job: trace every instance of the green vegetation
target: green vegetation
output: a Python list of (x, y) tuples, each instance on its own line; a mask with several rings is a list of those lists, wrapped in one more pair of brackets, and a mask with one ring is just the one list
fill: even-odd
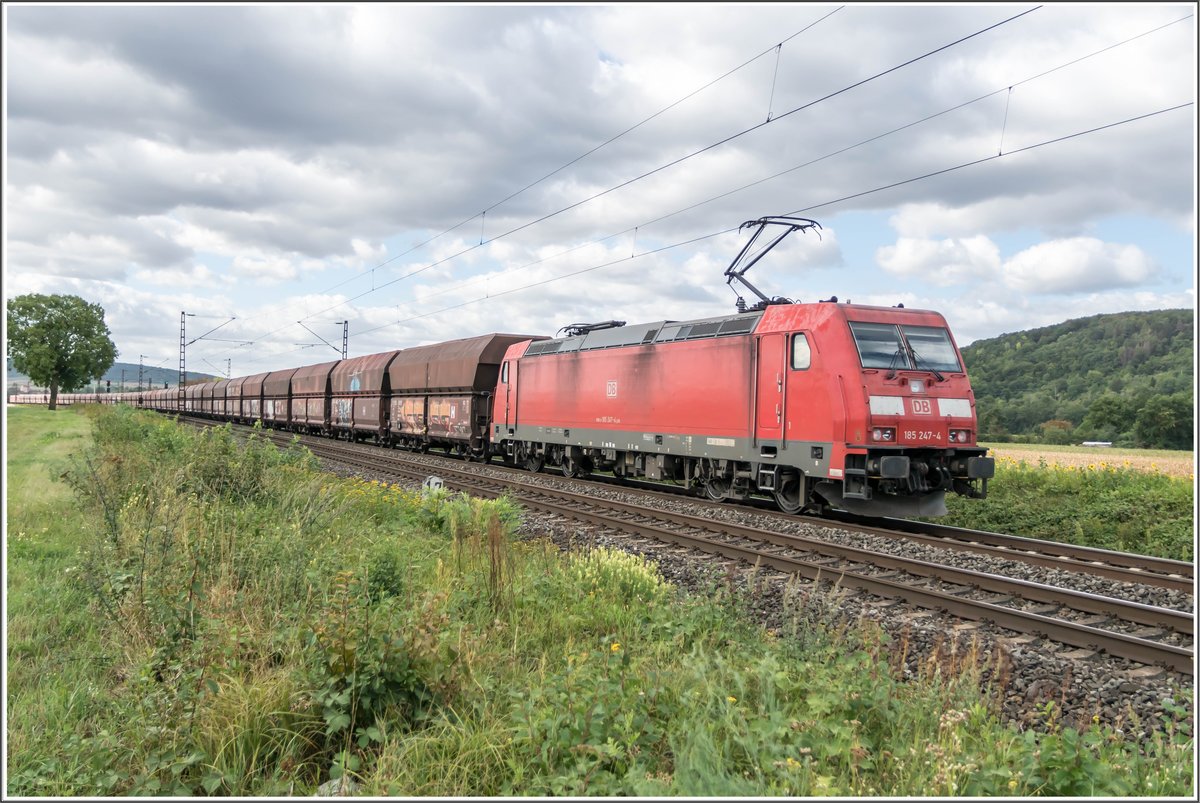
[(1002, 456), (996, 458), (996, 477), (989, 482), (987, 498), (979, 501), (951, 495), (947, 499), (948, 515), (938, 519), (939, 523), (975, 529), (988, 530), (1119, 551), (1151, 555), (1185, 561), (1194, 560), (1194, 481), (1105, 463), (1102, 454), (1093, 454), (1095, 462), (1080, 466), (1049, 466), (1043, 459), (1037, 464)]
[(1099, 315), (975, 342), (962, 350), (978, 403), (980, 439), (987, 440), (1061, 444), (1091, 440), (1110, 441), (1119, 446), (1173, 449), (1194, 449), (1193, 393), (1194, 375), (1194, 312), (1188, 309)]
[(1107, 726), (1069, 727), (1063, 714), (1086, 723), (1092, 712), (1047, 710), (1043, 729), (1023, 732), (999, 725), (992, 708), (1008, 682), (996, 656), (949, 649), (923, 663), (915, 679), (899, 681), (907, 643), (891, 643), (869, 623), (842, 624), (829, 597), (786, 588), (781, 632), (763, 632), (718, 576), (708, 597), (683, 597), (643, 561), (595, 549), (563, 556), (551, 543), (513, 538), (518, 512), (510, 503), (412, 492), (318, 473), (304, 449), (279, 450), (259, 440), (240, 447), (226, 427), (196, 433), (142, 412), (94, 407), (94, 444), (84, 449), (85, 416), (26, 409), (9, 411), (8, 794), (45, 796), (186, 795), (310, 795), (329, 778), (353, 778), (359, 794), (419, 796), (583, 795), (853, 796), (994, 795), (1188, 796), (1193, 788), (1190, 698), (1161, 723), (1122, 722), (1127, 737)]

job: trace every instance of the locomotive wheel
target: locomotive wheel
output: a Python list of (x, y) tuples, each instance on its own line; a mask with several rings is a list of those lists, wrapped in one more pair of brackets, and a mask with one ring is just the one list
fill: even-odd
[(518, 443), (515, 450), (514, 461), (518, 465), (527, 470), (534, 473), (540, 472), (545, 463), (545, 453), (540, 455), (536, 454), (535, 447), (531, 444)]
[(703, 488), (705, 496), (712, 501), (723, 501), (727, 495), (729, 486), (725, 480), (713, 479), (707, 482)]
[(787, 514), (797, 514), (803, 509), (804, 503), (801, 490), (804, 486), (799, 476), (790, 475), (783, 478), (782, 487), (773, 492), (774, 498), (779, 508)]
[(586, 478), (590, 473), (587, 461), (578, 461), (574, 460), (568, 456), (564, 456), (561, 465), (563, 476), (569, 478)]

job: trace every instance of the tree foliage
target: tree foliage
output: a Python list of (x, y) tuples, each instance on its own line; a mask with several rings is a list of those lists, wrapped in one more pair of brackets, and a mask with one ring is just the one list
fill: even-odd
[(976, 342), (962, 349), (978, 404), (981, 439), (1068, 442), (1103, 439), (1124, 446), (1182, 449), (1193, 449), (1194, 311), (1183, 309), (1098, 315)]
[(91, 379), (101, 376), (114, 362), (117, 352), (104, 319), (104, 309), (75, 295), (26, 294), (7, 301), (8, 355), (12, 358), (14, 368), (28, 375), (33, 382), (50, 388), (50, 409), (55, 409), (58, 391), (70, 392), (82, 387)]

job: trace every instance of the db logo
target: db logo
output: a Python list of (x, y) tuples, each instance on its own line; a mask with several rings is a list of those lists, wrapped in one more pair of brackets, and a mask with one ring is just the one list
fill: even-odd
[(928, 399), (911, 399), (912, 414), (917, 415), (932, 415), (932, 402)]
[(607, 382), (607, 387), (606, 389), (607, 397), (614, 398), (618, 396), (617, 389), (617, 381), (613, 380)]

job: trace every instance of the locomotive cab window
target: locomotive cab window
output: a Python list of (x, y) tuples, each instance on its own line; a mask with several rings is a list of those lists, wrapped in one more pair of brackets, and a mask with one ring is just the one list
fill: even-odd
[(501, 384), (508, 384), (509, 367), (509, 363), (505, 361), (502, 366), (501, 375)]
[(899, 328), (893, 324), (868, 323), (855, 321), (849, 324), (856, 343), (863, 368), (881, 368), (885, 369), (896, 368), (906, 369), (911, 368), (906, 351), (900, 339)]
[(917, 369), (957, 372), (963, 371), (946, 329), (938, 327), (902, 326), (902, 332), (916, 363)]
[(792, 341), (792, 346), (791, 367), (796, 370), (805, 370), (809, 368), (811, 364), (811, 349), (805, 334), (801, 333), (794, 333)]
[(947, 330), (941, 327), (902, 325), (854, 321), (849, 324), (864, 368), (961, 372), (962, 369)]

